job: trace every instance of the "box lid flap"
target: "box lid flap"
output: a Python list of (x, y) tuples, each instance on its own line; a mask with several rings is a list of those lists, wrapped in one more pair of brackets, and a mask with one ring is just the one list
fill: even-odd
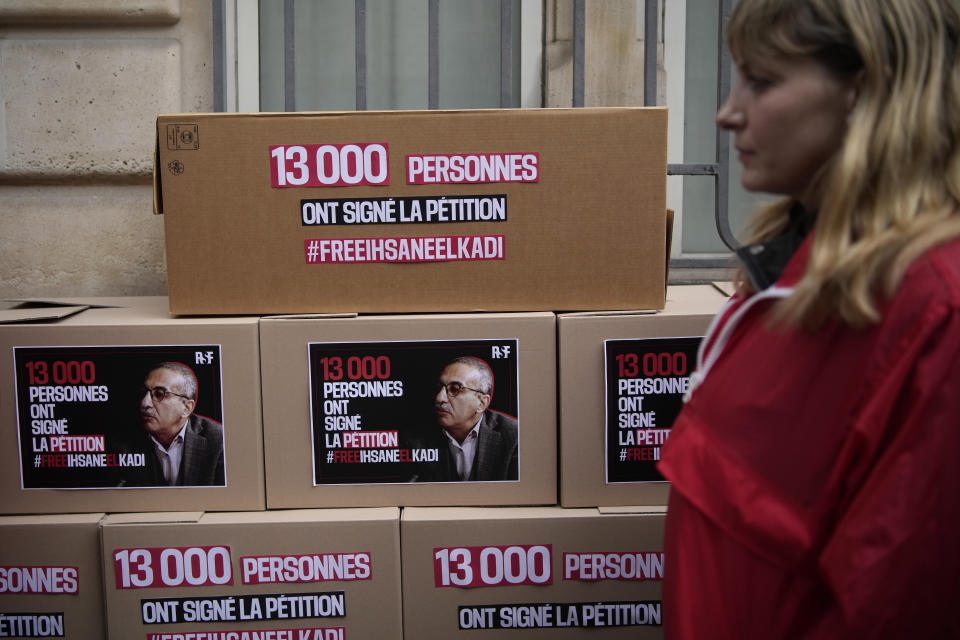
[(101, 512), (93, 512), (91, 513), (61, 514), (45, 514), (0, 516), (0, 526), (23, 526), (77, 524), (95, 524), (103, 520), (105, 514)]
[(286, 314), (272, 314), (263, 316), (264, 318), (275, 319), (316, 319), (339, 318), (356, 318), (359, 314), (355, 312), (329, 313), (321, 313)]
[(661, 506), (644, 506), (604, 506), (598, 507), (599, 514), (629, 514), (650, 515), (661, 516), (666, 514), (667, 508), (665, 505)]
[(74, 306), (21, 306), (0, 310), (0, 324), (26, 323), (30, 322), (58, 320), (79, 313), (91, 307), (87, 305), (78, 305)]
[(142, 524), (187, 523), (192, 523), (199, 522), (205, 512), (196, 510), (195, 512), (153, 512), (121, 513), (111, 514), (102, 520), (103, 525)]
[(124, 306), (115, 298), (92, 298), (28, 298), (6, 299), (3, 303), (13, 305), (8, 308), (0, 309), (0, 324), (55, 321), (74, 315), (91, 308), (114, 308)]

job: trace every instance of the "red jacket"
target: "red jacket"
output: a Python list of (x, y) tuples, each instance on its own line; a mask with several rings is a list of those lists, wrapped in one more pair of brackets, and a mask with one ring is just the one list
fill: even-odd
[(894, 298), (883, 306), (881, 323), (859, 331), (837, 322), (814, 332), (773, 328), (765, 322), (775, 294), (786, 294), (802, 273), (809, 250), (809, 237), (797, 252), (774, 287), (747, 300), (735, 299), (721, 312), (702, 348), (701, 379), (674, 425), (658, 468), (672, 484), (666, 527), (664, 599), (664, 628), (667, 639), (879, 638), (960, 638), (960, 240), (932, 250), (912, 264)]

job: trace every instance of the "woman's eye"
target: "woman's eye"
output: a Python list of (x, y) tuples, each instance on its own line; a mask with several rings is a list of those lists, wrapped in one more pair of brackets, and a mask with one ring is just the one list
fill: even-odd
[(745, 74), (744, 80), (748, 87), (755, 91), (761, 91), (767, 89), (773, 84), (773, 80), (769, 77), (753, 74)]

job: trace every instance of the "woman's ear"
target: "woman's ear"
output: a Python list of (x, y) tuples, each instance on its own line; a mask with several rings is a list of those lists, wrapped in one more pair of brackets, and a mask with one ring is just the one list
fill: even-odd
[(861, 69), (851, 79), (845, 93), (845, 99), (848, 116), (851, 114), (859, 99), (865, 76), (865, 70)]

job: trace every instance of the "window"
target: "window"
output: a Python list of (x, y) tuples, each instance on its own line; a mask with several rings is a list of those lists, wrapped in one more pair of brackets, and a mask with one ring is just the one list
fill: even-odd
[[(665, 104), (670, 108), (668, 206), (676, 211), (672, 271), (693, 269), (707, 279), (729, 275), (730, 251), (724, 242), (738, 234), (756, 198), (743, 192), (729, 147), (718, 143), (714, 121), (718, 92), (727, 91), (731, 77), (718, 78), (719, 27), (733, 0), (447, 0), (219, 0), (223, 57), (220, 105), (224, 110), (253, 111), (459, 108), (639, 105), (645, 103)], [(644, 19), (648, 12), (656, 18), (653, 24)], [(727, 151), (718, 163), (718, 149)]]

